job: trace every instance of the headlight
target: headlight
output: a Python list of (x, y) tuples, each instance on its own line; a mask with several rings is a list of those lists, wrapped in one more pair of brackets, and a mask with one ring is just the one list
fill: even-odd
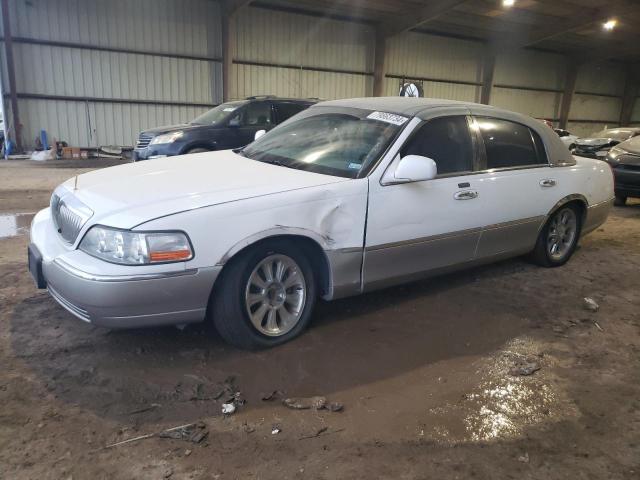
[(156, 144), (162, 144), (173, 143), (184, 135), (184, 131), (178, 131), (159, 135), (153, 138), (150, 142), (151, 145)]
[(193, 258), (193, 252), (186, 234), (179, 232), (138, 232), (119, 230), (101, 226), (94, 226), (88, 232), (80, 243), (79, 249), (88, 254), (109, 262), (127, 265), (137, 265), (185, 261)]
[(615, 146), (610, 149), (608, 153), (608, 157), (613, 160), (614, 160), (619, 156), (625, 153), (626, 152), (622, 149), (616, 146)]

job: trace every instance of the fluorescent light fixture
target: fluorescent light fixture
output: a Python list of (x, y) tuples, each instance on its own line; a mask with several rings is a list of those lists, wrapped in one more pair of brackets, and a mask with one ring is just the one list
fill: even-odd
[(603, 24), (603, 28), (608, 31), (610, 31), (614, 29), (618, 23), (616, 19), (610, 19), (604, 23)]
[(515, 4), (515, 0), (503, 0), (502, 3), (504, 7), (511, 7)]

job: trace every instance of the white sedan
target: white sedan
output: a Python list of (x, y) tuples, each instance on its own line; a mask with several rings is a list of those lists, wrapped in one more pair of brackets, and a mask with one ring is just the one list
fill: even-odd
[(416, 98), (364, 98), (320, 103), (299, 114), (241, 150), (203, 153), (102, 169), (70, 179), (55, 190), (49, 207), (39, 212), (32, 222), (29, 267), (39, 287), (44, 288), (67, 310), (84, 321), (111, 329), (211, 321), (225, 340), (242, 348), (270, 347), (299, 335), (309, 324), (316, 299), (336, 299), (444, 272), (524, 254), (546, 267), (562, 266), (571, 256), (580, 237), (605, 222), (614, 196), (611, 168), (600, 160), (573, 157), (553, 131), (533, 118), (478, 104)]

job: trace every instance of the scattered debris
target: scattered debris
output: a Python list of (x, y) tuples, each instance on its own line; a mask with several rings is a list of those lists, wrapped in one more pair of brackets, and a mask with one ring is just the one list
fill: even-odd
[(150, 405), (139, 409), (128, 412), (128, 415), (133, 415), (147, 412), (161, 407), (161, 404), (154, 403)]
[(107, 449), (126, 444), (157, 436), (161, 438), (166, 438), (183, 439), (188, 440), (194, 443), (199, 443), (209, 435), (205, 423), (199, 422), (179, 426), (164, 430), (158, 433), (152, 433), (128, 439), (122, 441), (107, 445), (102, 449)]
[(320, 428), (313, 434), (305, 436), (299, 438), (299, 440), (303, 440), (307, 439), (316, 438), (322, 436), (330, 435), (336, 433), (341, 432), (345, 430), (344, 428), (329, 431), (329, 428), (325, 426)]
[(584, 308), (592, 312), (597, 312), (599, 309), (599, 304), (593, 299), (589, 297), (586, 297), (583, 299), (584, 303)]
[(343, 403), (337, 402), (331, 402), (327, 404), (326, 404), (324, 408), (329, 411), (334, 412), (339, 412), (343, 411), (344, 407)]
[(156, 435), (155, 433), (151, 433), (151, 434), (142, 435), (137, 437), (132, 438), (112, 444), (105, 446), (104, 449), (106, 449), (126, 444), (145, 439), (150, 438)]
[(187, 456), (191, 455), (192, 451), (193, 450), (187, 449), (186, 449), (184, 453), (185, 456)]
[(303, 398), (301, 397), (287, 398), (282, 401), (284, 405), (289, 408), (299, 410), (306, 410), (311, 409), (320, 410), (324, 409), (333, 412), (339, 412), (344, 409), (344, 405), (339, 402), (327, 402), (326, 397), (318, 396)]
[(599, 331), (604, 332), (603, 328), (597, 323), (599, 322), (594, 322), (594, 324), (598, 329)]
[(328, 430), (328, 426), (324, 426), (320, 428), (313, 434), (301, 437), (300, 436), (300, 440), (312, 438), (315, 438), (319, 436)]
[(234, 403), (224, 403), (222, 406), (222, 413), (225, 415), (230, 415), (236, 412), (236, 407)]
[(270, 401), (274, 400), (279, 397), (283, 396), (283, 392), (282, 392), (278, 390), (275, 390), (269, 393), (261, 394), (261, 400), (264, 401)]
[(246, 422), (244, 422), (242, 426), (244, 431), (244, 432), (249, 434), (255, 432), (255, 427), (254, 427)]
[(325, 407), (327, 401), (325, 397), (317, 396), (312, 397), (304, 398), (297, 397), (291, 398), (287, 398), (283, 400), (283, 404), (289, 408), (299, 410), (312, 409), (319, 410)]
[(272, 435), (276, 435), (282, 432), (281, 428), (278, 426), (273, 426), (272, 429), (271, 433)]
[(537, 371), (541, 368), (540, 364), (536, 362), (525, 362), (527, 363), (522, 363), (518, 365), (511, 369), (509, 373), (514, 376), (527, 376), (531, 375)]
[(519, 456), (518, 459), (519, 462), (525, 463), (529, 463), (530, 460), (527, 452), (523, 453), (525, 454)]
[(200, 422), (196, 423), (190, 424), (160, 432), (159, 437), (162, 438), (168, 438), (189, 441), (193, 443), (199, 443), (207, 437), (209, 433), (204, 423)]

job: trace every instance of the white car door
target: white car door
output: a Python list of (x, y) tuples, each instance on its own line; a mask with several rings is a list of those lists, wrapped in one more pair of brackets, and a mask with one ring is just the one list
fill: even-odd
[(548, 212), (558, 200), (557, 189), (557, 170), (549, 166), (543, 142), (535, 131), (524, 125), (512, 121), (484, 116), (475, 117), (482, 155), (482, 170), (474, 180), (481, 202), (486, 226), (480, 238), (476, 254), (476, 258), (485, 258), (507, 253), (520, 252), (524, 253), (533, 249), (540, 228)]
[(437, 164), (438, 176), (431, 180), (400, 184), (384, 184), (376, 178), (370, 177), (368, 214), (366, 232), (363, 277), (365, 291), (417, 277), (429, 270), (434, 270), (472, 260), (484, 221), (477, 197), (477, 192), (472, 186), (475, 182), (472, 172), (477, 161), (475, 136), (470, 134), (468, 110), (462, 107), (449, 108), (445, 116), (441, 113), (416, 127), (388, 168), (393, 169), (401, 157), (412, 154), (432, 158)]

